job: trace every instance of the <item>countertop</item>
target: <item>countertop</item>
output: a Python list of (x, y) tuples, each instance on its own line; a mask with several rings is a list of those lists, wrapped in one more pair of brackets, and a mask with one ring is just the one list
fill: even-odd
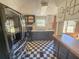
[(66, 34), (62, 34), (61, 38), (57, 36), (55, 36), (57, 41), (58, 41), (64, 45), (68, 50), (79, 58), (79, 40), (75, 39), (77, 38), (70, 36), (72, 35)]
[(55, 30), (32, 30), (32, 32), (46, 32), (53, 31)]

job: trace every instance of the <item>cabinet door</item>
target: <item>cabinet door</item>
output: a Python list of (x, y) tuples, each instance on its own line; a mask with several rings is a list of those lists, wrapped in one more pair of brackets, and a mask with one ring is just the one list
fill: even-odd
[(59, 52), (59, 58), (62, 59), (67, 59), (68, 54), (68, 50), (61, 44), (60, 43)]
[(74, 55), (70, 53), (69, 52), (68, 59), (79, 59), (79, 58), (78, 58)]
[(59, 42), (55, 40), (54, 41), (54, 51), (56, 58), (58, 56), (59, 46)]
[(67, 55), (65, 54), (66, 55), (62, 54), (59, 54), (59, 58), (57, 59), (67, 59)]
[(54, 52), (56, 57), (58, 54), (58, 48), (57, 43), (54, 47)]
[(59, 52), (60, 54), (64, 54), (65, 55), (66, 54), (67, 56), (68, 50), (61, 44), (60, 43)]

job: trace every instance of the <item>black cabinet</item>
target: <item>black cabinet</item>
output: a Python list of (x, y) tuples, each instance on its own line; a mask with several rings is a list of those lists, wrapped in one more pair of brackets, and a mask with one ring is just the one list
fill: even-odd
[(74, 55), (71, 53), (69, 53), (68, 58), (69, 59), (79, 59), (79, 58), (78, 58)]
[(69, 49), (61, 42), (56, 39), (54, 41), (54, 50), (55, 56), (59, 59), (79, 59), (77, 56), (72, 53), (71, 53), (70, 49)]
[(67, 59), (68, 52), (67, 48), (64, 47), (64, 45), (60, 44), (59, 48), (59, 52), (58, 57), (61, 59)]
[(59, 41), (58, 43), (55, 39), (54, 41), (54, 52), (56, 57), (58, 57), (59, 47)]

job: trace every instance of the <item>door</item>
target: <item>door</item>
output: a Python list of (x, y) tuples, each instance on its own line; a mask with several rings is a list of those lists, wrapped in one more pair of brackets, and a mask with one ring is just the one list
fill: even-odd
[(5, 8), (5, 17), (6, 15), (4, 23), (5, 27), (6, 34), (9, 45), (10, 50), (11, 50), (13, 45), (17, 43), (17, 42), (21, 40), (22, 36), (21, 38), (22, 33), (21, 28), (20, 20), (19, 15), (21, 14), (19, 14), (13, 10), (9, 8)]
[(1, 16), (0, 18), (0, 59), (9, 59), (9, 57), (7, 48), (5, 40), (5, 36), (3, 35), (6, 33), (3, 33), (4, 28), (3, 30), (2, 27)]

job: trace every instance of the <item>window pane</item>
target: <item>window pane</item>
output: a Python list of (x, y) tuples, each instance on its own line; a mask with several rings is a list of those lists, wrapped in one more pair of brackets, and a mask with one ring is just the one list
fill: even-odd
[(76, 25), (76, 22), (74, 21), (68, 21), (68, 26), (72, 26)]
[(74, 27), (72, 26), (68, 26), (67, 28), (67, 32), (72, 33), (74, 32)]
[(37, 19), (36, 21), (36, 25), (42, 27), (40, 26), (45, 27), (45, 20), (41, 19)]
[(66, 32), (73, 33), (75, 31), (76, 23), (75, 21), (65, 21), (64, 23), (63, 32), (66, 33)]

